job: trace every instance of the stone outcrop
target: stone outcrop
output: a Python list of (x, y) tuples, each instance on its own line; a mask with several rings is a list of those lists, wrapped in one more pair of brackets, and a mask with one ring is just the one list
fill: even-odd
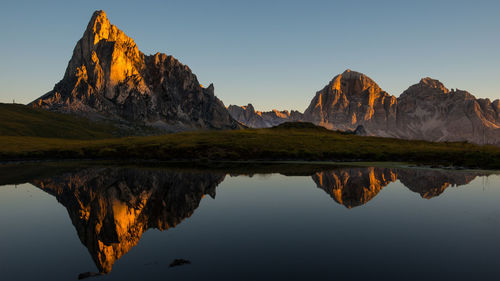
[(32, 106), (67, 113), (74, 113), (97, 119), (109, 119), (131, 124), (142, 124), (152, 126), (167, 131), (176, 131), (196, 129), (231, 129), (238, 128), (239, 124), (231, 117), (223, 104), (214, 94), (214, 88), (212, 84), (206, 88), (202, 87), (191, 70), (173, 57), (164, 54), (144, 55), (138, 48), (133, 39), (111, 24), (103, 11), (95, 11), (82, 37), (77, 43), (62, 80), (55, 85), (54, 89), (31, 103)]
[(294, 110), (290, 111), (285, 110), (279, 111), (275, 109), (271, 111), (264, 112), (255, 110), (252, 104), (248, 104), (247, 106), (243, 106), (231, 105), (228, 107), (228, 111), (234, 119), (248, 127), (255, 128), (262, 128), (273, 127), (283, 123), (287, 122), (302, 121), (302, 113)]

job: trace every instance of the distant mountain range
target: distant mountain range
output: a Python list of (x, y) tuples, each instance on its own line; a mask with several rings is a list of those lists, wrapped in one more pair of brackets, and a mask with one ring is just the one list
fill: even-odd
[(281, 114), (279, 118), (272, 112), (256, 112), (250, 104), (243, 107), (231, 105), (228, 109), (232, 116), (238, 121), (250, 127), (267, 127), (271, 124), (290, 121), (307, 121), (334, 130), (363, 132), (364, 135), (435, 141), (466, 141), (481, 144), (500, 144), (500, 101), (496, 100), (492, 102), (488, 99), (478, 99), (466, 91), (458, 90), (448, 90), (440, 81), (429, 78), (424, 78), (417, 84), (410, 87), (397, 98), (384, 91), (371, 79), (362, 73), (346, 70), (345, 72), (334, 77), (332, 81), (316, 94), (303, 114), (295, 111), (291, 114)]
[(247, 126), (253, 128), (262, 128), (273, 127), (286, 122), (299, 121), (303, 121), (303, 114), (297, 111), (292, 110), (291, 112), (284, 110), (282, 111), (274, 110), (266, 112), (256, 111), (251, 103), (246, 106), (242, 106), (230, 105), (228, 108), (229, 112), (233, 118)]
[(80, 115), (96, 120), (108, 120), (129, 128), (140, 126), (154, 127), (158, 132), (174, 132), (201, 129), (238, 129), (244, 126), (258, 128), (272, 127), (287, 121), (301, 121), (310, 122), (333, 130), (350, 131), (365, 135), (434, 141), (466, 141), (481, 144), (500, 144), (500, 100), (478, 99), (466, 91), (458, 90), (449, 90), (437, 80), (426, 78), (409, 88), (397, 98), (384, 91), (371, 79), (363, 74), (348, 70), (334, 77), (332, 81), (316, 94), (305, 112), (275, 110), (268, 112), (256, 111), (251, 104), (244, 106), (231, 105), (227, 108), (214, 94), (214, 86), (203, 87), (189, 68), (172, 57), (164, 54), (146, 55), (139, 51), (134, 41), (110, 22), (103, 11), (95, 11), (81, 39), (77, 42), (63, 78), (51, 91), (32, 102), (30, 106), (60, 112)]

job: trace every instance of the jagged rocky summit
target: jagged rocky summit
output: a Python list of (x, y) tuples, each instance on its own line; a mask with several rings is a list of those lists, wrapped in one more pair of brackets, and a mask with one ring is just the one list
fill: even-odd
[(104, 11), (95, 11), (82, 37), (77, 43), (62, 80), (55, 85), (54, 89), (31, 103), (32, 106), (67, 113), (74, 113), (95, 119), (109, 119), (131, 124), (140, 124), (159, 128), (165, 131), (178, 131), (196, 129), (237, 129), (240, 125), (231, 117), (224, 105), (214, 94), (213, 84), (205, 88), (201, 86), (196, 77), (187, 66), (181, 63), (173, 57), (165, 54), (145, 55), (139, 50), (133, 39), (110, 23)]
[[(310, 122), (330, 129), (351, 132), (361, 135), (377, 136), (434, 141), (465, 141), (480, 144), (489, 144), (500, 145), (500, 100), (478, 99), (468, 92), (460, 90), (448, 90), (440, 81), (429, 78), (424, 78), (417, 84), (410, 87), (397, 98), (382, 90), (374, 81), (364, 74), (349, 70), (334, 77), (332, 81), (316, 94), (303, 114), (295, 112), (293, 117), (277, 119), (279, 122), (298, 121)], [(276, 126), (268, 122), (263, 122), (259, 113), (249, 106), (245, 107), (230, 106), (230, 114), (240, 122), (250, 127), (265, 127)]]
[(478, 99), (466, 91), (460, 90), (449, 90), (437, 80), (429, 78), (424, 78), (417, 84), (410, 87), (398, 97), (397, 128), (397, 136), (405, 138), (422, 139), (433, 141), (466, 141), (481, 144), (491, 144), (500, 145), (500, 104), (498, 99), (492, 102), (488, 99)]
[(280, 111), (275, 109), (271, 111), (264, 112), (255, 110), (252, 104), (245, 106), (229, 105), (228, 110), (232, 117), (239, 122), (249, 127), (254, 128), (264, 128), (276, 126), (285, 122), (301, 121), (303, 116), (300, 112), (293, 110), (290, 112), (286, 110)]
[(468, 92), (460, 90), (449, 91), (440, 81), (429, 78), (424, 78), (417, 84), (410, 87), (397, 98), (384, 91), (372, 80), (365, 75), (354, 71), (347, 70), (335, 77), (325, 88), (318, 92), (304, 114), (304, 119), (331, 129), (346, 130), (354, 130), (362, 125), (367, 135), (436, 141), (465, 141), (482, 144), (500, 144), (500, 109), (498, 100), (492, 102), (487, 99), (477, 99)]

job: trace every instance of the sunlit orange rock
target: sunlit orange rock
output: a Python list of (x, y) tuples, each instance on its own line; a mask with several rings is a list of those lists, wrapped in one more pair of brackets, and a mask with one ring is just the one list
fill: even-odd
[(234, 129), (239, 127), (238, 123), (232, 119), (224, 105), (214, 94), (214, 85), (203, 88), (190, 69), (171, 56), (163, 54), (146, 55), (141, 52), (132, 38), (110, 23), (104, 11), (95, 11), (82, 37), (77, 43), (62, 80), (52, 90), (30, 104), (33, 106), (66, 113), (74, 113), (97, 119), (111, 119), (133, 127), (137, 123), (154, 127), (166, 131), (177, 131), (204, 128)]
[(395, 97), (382, 90), (374, 81), (364, 74), (350, 70), (346, 70), (345, 72), (334, 77), (330, 83), (317, 93), (304, 113), (304, 120), (310, 122), (323, 126), (327, 128), (345, 131), (348, 130), (354, 131), (359, 125), (363, 125), (365, 129), (372, 133), (380, 133), (390, 130), (395, 123), (396, 119), (396, 108), (397, 102)]
[(430, 78), (424, 78), (417, 84), (410, 87), (397, 98), (385, 92), (371, 79), (365, 75), (354, 71), (347, 70), (334, 78), (327, 86), (317, 93), (304, 113), (303, 121), (312, 122), (330, 129), (346, 131), (353, 131), (359, 126), (363, 126), (366, 135), (435, 141), (466, 141), (481, 144), (493, 144), (500, 145), (500, 101), (496, 100), (492, 102), (488, 99), (478, 99), (466, 91), (458, 90), (449, 91), (440, 81)]

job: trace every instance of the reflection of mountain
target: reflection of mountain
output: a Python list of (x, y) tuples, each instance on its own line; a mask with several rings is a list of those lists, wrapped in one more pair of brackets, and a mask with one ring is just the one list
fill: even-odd
[(47, 171), (42, 169), (42, 173), (37, 176), (30, 173), (31, 181), (35, 186), (55, 196), (60, 203), (66, 207), (81, 241), (88, 249), (101, 274), (110, 272), (114, 263), (138, 243), (143, 233), (150, 228), (166, 230), (177, 225), (184, 219), (191, 216), (206, 193), (215, 198), (215, 187), (224, 180), (226, 173), (237, 175), (245, 174), (280, 173), (287, 175), (311, 176), (315, 183), (337, 202), (348, 208), (359, 206), (365, 204), (372, 199), (388, 184), (398, 179), (412, 191), (419, 193), (425, 199), (440, 195), (449, 186), (466, 184), (481, 174), (471, 172), (455, 171), (369, 167), (322, 168), (302, 166), (269, 167), (265, 168), (248, 166), (246, 170), (240, 168), (231, 170), (230, 168), (210, 171), (202, 171), (158, 169), (110, 167), (98, 168), (83, 168), (71, 173), (68, 169), (55, 172), (56, 175), (46, 176)]
[(70, 173), (39, 180), (34, 180), (33, 184), (56, 197), (58, 201), (66, 207), (72, 221), (83, 244), (87, 247), (101, 273), (108, 273), (116, 261), (138, 243), (143, 232), (150, 228), (165, 230), (176, 226), (185, 218), (191, 216), (206, 193), (215, 198), (215, 187), (225, 178), (224, 174), (218, 174), (199, 172), (179, 172), (164, 170), (155, 170), (124, 168), (90, 168), (71, 174)]
[(404, 185), (412, 191), (420, 194), (422, 198), (430, 199), (430, 198), (438, 196), (448, 187), (453, 186), (458, 186), (467, 184), (472, 181), (475, 177), (479, 175), (478, 173), (468, 172), (454, 172), (439, 170), (429, 170), (407, 169), (398, 169), (398, 178), (401, 182)]
[(369, 167), (371, 168), (348, 168), (316, 173), (312, 177), (318, 186), (323, 189), (337, 202), (349, 208), (355, 207), (366, 203), (376, 196), (387, 184), (396, 180), (396, 176), (391, 169), (379, 168)]
[(458, 186), (467, 184), (481, 174), (476, 172), (451, 171), (437, 170), (411, 169), (361, 167), (363, 168), (341, 168), (334, 170), (315, 173), (312, 177), (318, 187), (322, 189), (329, 194), (337, 202), (348, 208), (359, 206), (365, 204), (376, 196), (386, 185), (399, 179), (403, 185), (407, 187), (412, 191), (418, 193), (424, 198), (428, 199), (440, 195), (448, 186)]

